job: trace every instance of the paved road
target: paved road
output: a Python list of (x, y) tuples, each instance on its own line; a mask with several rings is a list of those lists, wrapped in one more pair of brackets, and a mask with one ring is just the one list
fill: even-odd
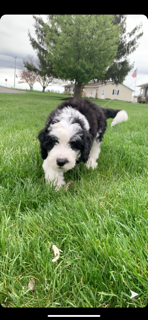
[(12, 89), (6, 88), (0, 86), (0, 93), (16, 93), (20, 94), (23, 93), (27, 93), (25, 91), (21, 91)]

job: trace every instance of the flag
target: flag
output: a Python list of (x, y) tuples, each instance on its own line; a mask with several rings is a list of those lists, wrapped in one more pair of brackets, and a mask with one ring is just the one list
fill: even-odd
[(132, 76), (134, 79), (137, 75), (137, 70), (136, 68), (132, 75)]

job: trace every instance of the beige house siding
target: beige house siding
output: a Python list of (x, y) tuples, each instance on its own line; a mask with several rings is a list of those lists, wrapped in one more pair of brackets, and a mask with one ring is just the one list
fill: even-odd
[[(102, 90), (104, 90), (104, 99), (108, 98), (110, 99), (114, 99), (126, 101), (132, 101), (132, 90), (128, 89), (128, 88), (121, 84), (116, 85), (114, 84), (108, 84), (100, 86), (99, 87), (97, 92), (97, 96), (100, 100), (102, 97)], [(113, 95), (113, 91), (114, 89), (114, 93)]]

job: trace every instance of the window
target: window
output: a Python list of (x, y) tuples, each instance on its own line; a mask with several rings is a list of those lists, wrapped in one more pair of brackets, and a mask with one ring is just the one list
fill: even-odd
[(112, 94), (115, 95), (119, 95), (119, 90), (113, 90)]

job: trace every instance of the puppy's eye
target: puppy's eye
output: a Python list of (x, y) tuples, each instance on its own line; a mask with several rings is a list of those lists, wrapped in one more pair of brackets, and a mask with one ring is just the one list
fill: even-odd
[(49, 151), (58, 143), (58, 139), (56, 137), (52, 136), (50, 136), (46, 137), (46, 140), (44, 142), (44, 147)]
[(74, 150), (80, 150), (82, 147), (82, 142), (79, 138), (79, 140), (76, 140), (70, 141), (70, 147)]

